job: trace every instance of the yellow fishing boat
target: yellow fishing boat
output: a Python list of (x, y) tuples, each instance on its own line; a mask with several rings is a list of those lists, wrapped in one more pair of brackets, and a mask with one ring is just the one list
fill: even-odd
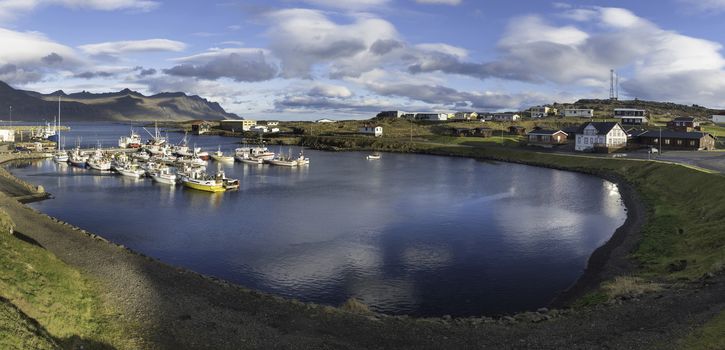
[(211, 178), (206, 178), (202, 177), (200, 178), (184, 177), (182, 180), (183, 185), (186, 187), (197, 190), (209, 192), (222, 192), (226, 191), (223, 181), (217, 179)]

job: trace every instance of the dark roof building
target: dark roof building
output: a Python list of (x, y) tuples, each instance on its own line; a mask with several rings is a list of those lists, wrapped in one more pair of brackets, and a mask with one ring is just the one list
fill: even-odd
[(710, 150), (715, 149), (716, 138), (711, 134), (703, 132), (697, 132), (693, 131), (689, 132), (684, 131), (664, 130), (649, 130), (636, 135), (637, 143), (644, 146), (648, 146), (665, 149), (694, 150)]

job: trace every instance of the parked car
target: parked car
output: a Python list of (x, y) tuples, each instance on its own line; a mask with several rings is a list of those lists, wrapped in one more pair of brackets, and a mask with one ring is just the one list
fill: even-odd
[(659, 153), (659, 152), (658, 148), (654, 147), (650, 147), (648, 151), (652, 154)]

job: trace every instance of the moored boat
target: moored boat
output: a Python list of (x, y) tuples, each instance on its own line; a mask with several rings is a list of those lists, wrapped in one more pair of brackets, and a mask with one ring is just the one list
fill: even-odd
[(211, 155), (211, 158), (216, 161), (222, 163), (233, 163), (235, 159), (233, 156), (229, 156), (225, 155), (224, 154), (221, 150), (220, 146), (219, 145), (219, 149)]
[(186, 176), (182, 178), (182, 182), (185, 187), (201, 191), (212, 192), (222, 192), (226, 191), (222, 178), (211, 177), (201, 172), (192, 172), (190, 176)]
[(124, 176), (136, 178), (141, 178), (146, 174), (145, 170), (141, 169), (138, 164), (134, 163), (127, 163), (123, 164), (120, 164), (113, 167), (113, 170)]
[(172, 172), (170, 167), (161, 167), (150, 175), (153, 181), (165, 184), (171, 185), (175, 185), (178, 181), (178, 177), (176, 173)]
[(142, 144), (142, 141), (139, 135), (132, 128), (129, 136), (123, 136), (119, 139), (118, 146), (121, 148), (140, 148)]
[(377, 160), (381, 159), (381, 155), (376, 153), (368, 155), (367, 155), (366, 159), (371, 160)]

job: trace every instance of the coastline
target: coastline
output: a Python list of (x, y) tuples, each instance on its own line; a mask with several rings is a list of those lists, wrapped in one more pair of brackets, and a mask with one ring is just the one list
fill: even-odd
[[(670, 339), (682, 336), (683, 332), (675, 321), (697, 310), (695, 321), (703, 322), (712, 315), (711, 304), (723, 294), (723, 284), (711, 293), (698, 293), (700, 303), (694, 305), (689, 292), (648, 299), (648, 303), (621, 303), (590, 310), (544, 310), (499, 318), (477, 317), (456, 319), (444, 318), (415, 319), (403, 316), (391, 316), (369, 313), (359, 314), (332, 307), (300, 302), (258, 292), (167, 264), (131, 251), (95, 235), (24, 206), (2, 192), (0, 204), (18, 223), (17, 231), (29, 236), (68, 264), (75, 266), (99, 281), (108, 291), (107, 299), (112, 303), (121, 305), (126, 318), (143, 326), (136, 336), (142, 348), (253, 348), (268, 347), (309, 348), (465, 348), (489, 346), (503, 348), (623, 347), (649, 340), (652, 345), (663, 339), (660, 330), (643, 335), (641, 329), (651, 329), (654, 316), (633, 320), (638, 316), (652, 314), (652, 305), (663, 307), (686, 303), (689, 310), (668, 316), (674, 322), (665, 328)], [(591, 256), (584, 276), (570, 289), (572, 298), (578, 286), (593, 282), (582, 281), (586, 273), (601, 279), (614, 269), (608, 267), (621, 244), (616, 244), (619, 239), (626, 241), (633, 226), (626, 227), (626, 220), (609, 241)], [(592, 344), (592, 339), (602, 339), (602, 330), (585, 326), (597, 321), (612, 337)], [(623, 200), (637, 200), (624, 194), (620, 188)], [(622, 316), (633, 319), (622, 323)]]

